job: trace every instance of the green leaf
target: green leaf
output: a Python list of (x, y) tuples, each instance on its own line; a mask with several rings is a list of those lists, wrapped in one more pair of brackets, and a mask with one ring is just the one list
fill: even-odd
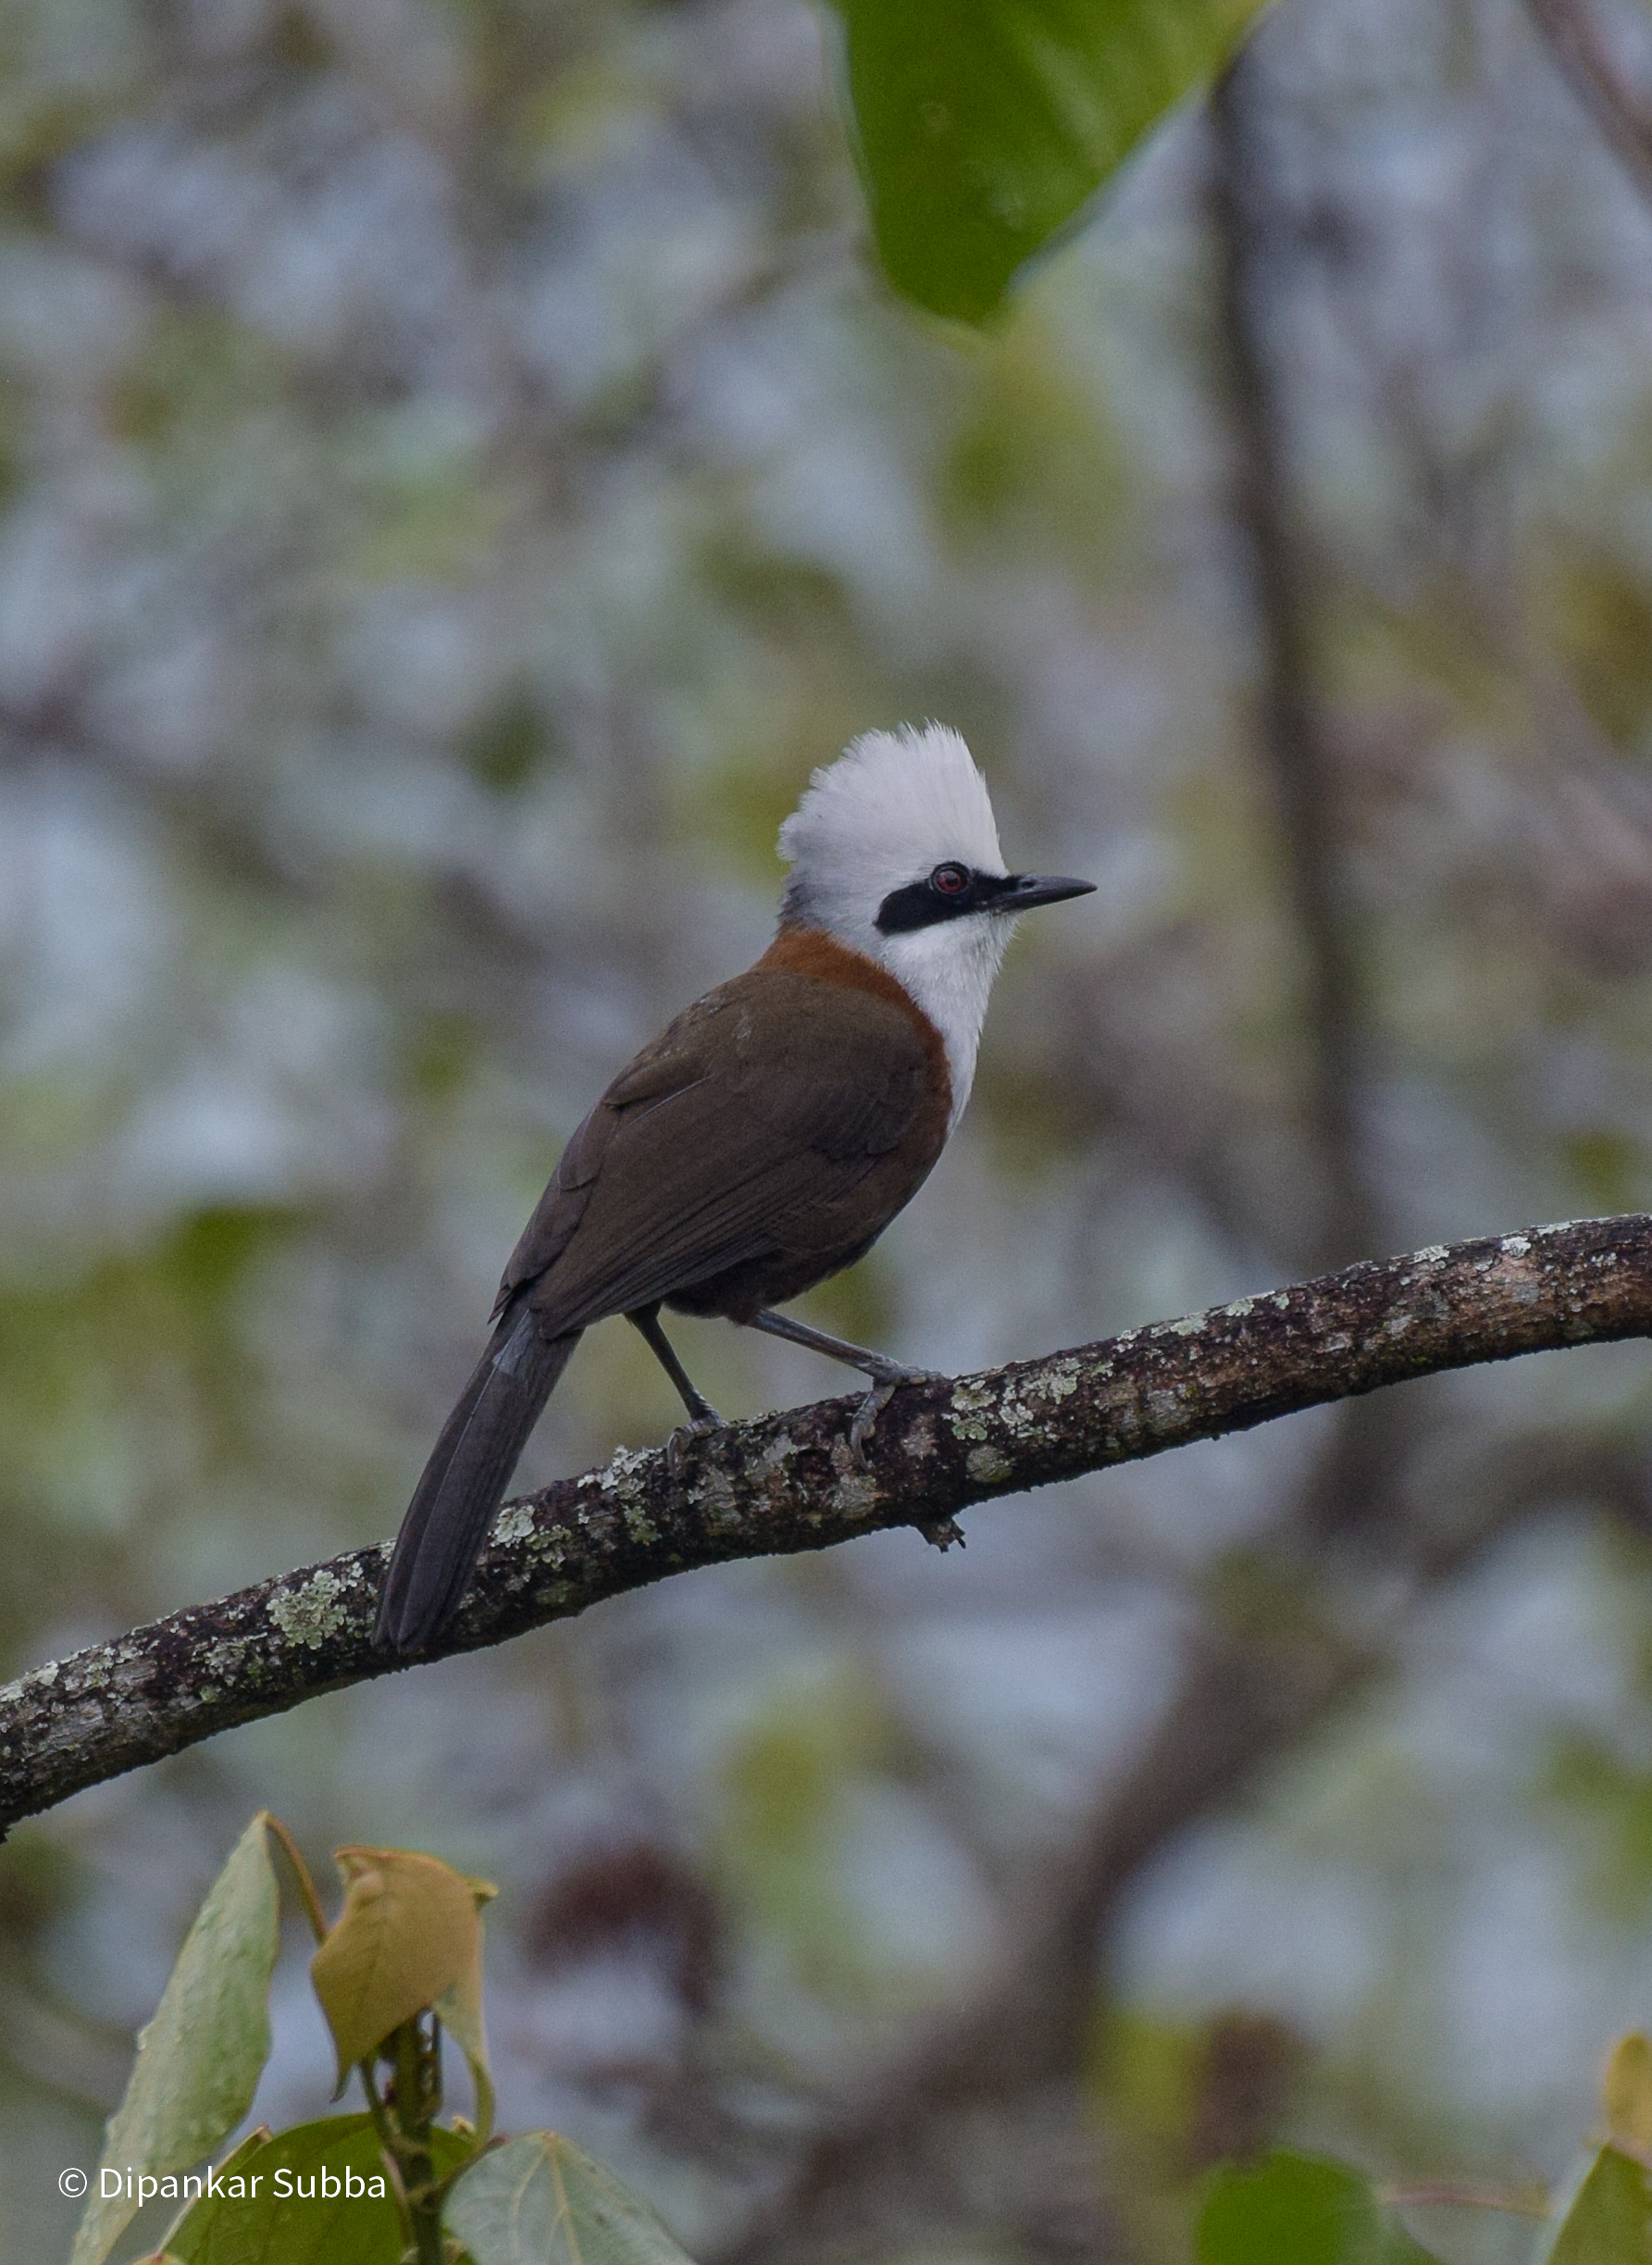
[(1218, 69), (1262, 0), (834, 0), (848, 33), (848, 83), (859, 162), (883, 266), (899, 291), (938, 314), (979, 322), (997, 308), (1012, 276), (1072, 218), (1167, 110)]
[[(279, 1941), (278, 1889), (262, 1811), (243, 1833), (188, 1933), (154, 2018), (138, 2037), (137, 2057), (122, 2100), (108, 2123), (99, 2166), (164, 2177), (200, 2161), (248, 2109), (269, 2048), (267, 1994)], [(128, 2198), (123, 2175), (120, 2193), (105, 2199), (97, 2180), (77, 2232), (69, 2265), (101, 2265), (139, 2207), (136, 2194)]]
[(340, 2092), (354, 2064), (371, 2054), (388, 2035), (455, 1987), (474, 1980), (478, 1997), (481, 1935), (475, 1884), (435, 1858), (411, 1851), (346, 1847), (335, 1853), (348, 1885), (343, 1911), (314, 1956), (310, 1973), (338, 2050)]
[[(168, 2237), (167, 2252), (185, 2265), (398, 2265), (405, 2242), (373, 2122), (365, 2114), (330, 2118), (292, 2128), (242, 2155), (219, 2177), (224, 2190), (195, 2202)], [(468, 2142), (440, 2126), (429, 2134), (438, 2175), (451, 2172), (468, 2154)]]
[(1368, 2180), (1344, 2165), (1295, 2153), (1279, 2152), (1252, 2168), (1230, 2168), (1218, 2172), (1209, 2190), (1197, 2224), (1197, 2253), (1201, 2265), (1430, 2265), (1430, 2254), (1412, 2242), (1380, 2205)]
[(1645, 2165), (1615, 2146), (1607, 2145), (1587, 2164), (1547, 2244), (1540, 2250), (1537, 2265), (1652, 2265), (1652, 2205)]
[[(221, 2183), (244, 2171), (247, 2159), (268, 2143), (272, 2135), (267, 2126), (260, 2125), (245, 2134), (230, 2153), (212, 2167), (215, 2181)], [(187, 2195), (157, 2252), (154, 2265), (171, 2265), (179, 2255), (170, 2246), (173, 2236), (178, 2234), (194, 2207)], [(201, 2169), (178, 2183), (192, 2194), (205, 2183), (206, 2172)], [(152, 2260), (146, 2259), (138, 2260), (136, 2265), (152, 2265)]]
[(478, 2158), (452, 2189), (443, 2215), (444, 2229), (462, 2242), (477, 2265), (689, 2265), (689, 2260), (650, 2208), (629, 2193), (613, 2174), (570, 2142), (552, 2133), (521, 2136)]

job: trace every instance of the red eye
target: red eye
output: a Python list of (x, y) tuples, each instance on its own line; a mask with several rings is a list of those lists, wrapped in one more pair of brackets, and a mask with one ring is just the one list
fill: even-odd
[(957, 864), (943, 864), (936, 868), (930, 877), (930, 886), (944, 896), (957, 896), (968, 889), (970, 877), (967, 869)]

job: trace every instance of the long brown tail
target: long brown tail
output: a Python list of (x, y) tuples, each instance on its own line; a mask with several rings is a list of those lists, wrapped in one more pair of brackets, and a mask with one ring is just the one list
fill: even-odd
[(443, 1427), (402, 1523), (383, 1587), (373, 1640), (376, 1648), (396, 1653), (416, 1652), (441, 1632), (460, 1606), (475, 1563), (527, 1441), (581, 1333), (542, 1338), (530, 1313), (520, 1308), (503, 1317)]

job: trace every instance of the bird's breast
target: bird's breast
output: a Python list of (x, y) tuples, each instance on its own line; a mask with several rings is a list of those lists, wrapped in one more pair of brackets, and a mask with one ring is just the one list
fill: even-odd
[(843, 1014), (852, 1002), (876, 1001), (901, 1017), (920, 1044), (935, 1098), (943, 1103), (945, 1120), (951, 1119), (953, 1096), (947, 1046), (941, 1032), (902, 984), (882, 965), (816, 927), (783, 927), (750, 972), (792, 975), (822, 988), (814, 997), (814, 1014), (833, 1020), (830, 993), (848, 994), (837, 1002), (837, 1014)]

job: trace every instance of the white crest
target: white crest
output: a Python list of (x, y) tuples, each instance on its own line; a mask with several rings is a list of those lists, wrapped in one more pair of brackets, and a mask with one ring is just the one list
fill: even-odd
[(876, 926), (878, 911), (889, 894), (927, 878), (938, 865), (952, 861), (997, 876), (1006, 871), (986, 781), (959, 733), (934, 722), (863, 734), (833, 763), (816, 769), (797, 810), (780, 828), (778, 851), (793, 868), (781, 910), (783, 924), (818, 927), (888, 969), (935, 1024), (946, 1045), (953, 1092), (953, 1122), (968, 1099), (989, 990), (1015, 923), (1012, 917), (984, 911), (886, 937)]

